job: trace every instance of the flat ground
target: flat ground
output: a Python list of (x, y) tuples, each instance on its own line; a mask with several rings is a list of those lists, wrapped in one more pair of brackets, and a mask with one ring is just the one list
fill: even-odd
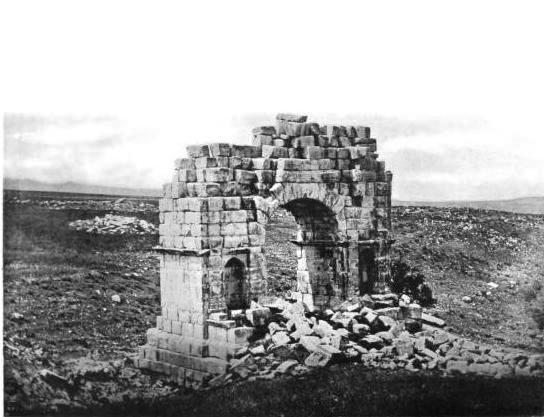
[[(129, 358), (143, 342), (146, 329), (152, 326), (159, 311), (158, 260), (150, 248), (158, 242), (157, 235), (94, 235), (70, 230), (67, 225), (71, 221), (112, 213), (113, 205), (105, 204), (101, 210), (91, 210), (80, 204), (43, 204), (52, 199), (62, 200), (61, 196), (34, 196), (30, 193), (22, 198), (26, 203), (6, 201), (4, 205), (4, 357), (5, 407), (9, 413), (76, 412), (151, 413), (217, 414), (216, 404), (222, 404), (222, 414), (296, 415), (351, 414), (455, 414), (542, 413), (543, 380), (511, 377), (499, 381), (473, 377), (444, 377), (433, 373), (420, 374), (394, 373), (354, 366), (337, 365), (304, 377), (248, 382), (210, 391), (195, 393), (164, 383), (157, 377), (131, 368)], [(534, 352), (544, 352), (543, 332), (537, 328), (531, 310), (540, 299), (544, 277), (544, 217), (471, 209), (394, 207), (395, 256), (418, 268), (424, 273), (437, 301), (430, 311), (445, 319), (453, 332), (502, 347), (515, 347)], [(296, 258), (289, 240), (294, 232), (292, 216), (283, 213), (270, 224), (266, 247), (272, 293), (282, 293), (290, 289)], [(157, 210), (135, 202), (133, 210), (126, 204), (116, 214), (135, 216), (158, 224)], [(37, 375), (43, 370), (54, 372), (58, 376)], [(120, 295), (121, 303), (112, 302), (112, 295)]]

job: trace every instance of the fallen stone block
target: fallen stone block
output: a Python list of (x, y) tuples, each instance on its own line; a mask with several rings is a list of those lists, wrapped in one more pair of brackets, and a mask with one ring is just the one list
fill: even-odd
[(413, 319), (406, 319), (404, 323), (405, 328), (408, 332), (413, 333), (415, 333), (421, 331), (422, 327), (422, 326), (421, 322)]
[(323, 367), (329, 364), (329, 363), (332, 359), (332, 355), (330, 355), (324, 352), (320, 351), (317, 351), (313, 352), (307, 357), (305, 361), (305, 365), (311, 367)]
[(451, 359), (446, 362), (446, 371), (451, 373), (455, 373), (466, 374), (468, 371), (468, 362), (459, 360), (455, 360)]
[(375, 305), (375, 302), (369, 294), (364, 294), (363, 296), (359, 298), (359, 301), (362, 306), (365, 307), (372, 309), (374, 309)]
[(384, 346), (384, 342), (381, 338), (374, 335), (367, 335), (360, 340), (359, 344), (363, 347), (367, 349), (373, 349), (371, 348), (379, 349), (383, 347)]
[(307, 351), (311, 353), (317, 350), (317, 346), (320, 342), (321, 338), (314, 336), (302, 336), (300, 339), (300, 343)]
[(294, 360), (289, 360), (282, 362), (275, 370), (275, 372), (282, 374), (286, 373), (291, 369), (297, 365), (298, 365), (298, 361)]
[(369, 333), (370, 333), (370, 326), (369, 326), (366, 324), (360, 323), (356, 323), (358, 324), (353, 324), (352, 331), (352, 333), (358, 336), (363, 336)]
[(287, 344), (291, 342), (291, 340), (287, 332), (281, 331), (276, 331), (271, 337), (273, 343), (277, 346), (281, 346)]
[(422, 313), (421, 320), (424, 323), (428, 325), (439, 327), (444, 327), (445, 325), (445, 321), (443, 320), (426, 313)]
[(254, 329), (253, 327), (235, 327), (237, 328), (232, 328), (228, 330), (228, 339), (229, 343), (240, 344), (247, 344), (249, 338), (253, 335)]
[(414, 352), (414, 341), (408, 338), (398, 338), (400, 339), (395, 339), (393, 342), (393, 346), (395, 349), (396, 353), (400, 356), (404, 355), (411, 356)]
[(421, 319), (422, 313), (422, 307), (417, 304), (409, 304), (400, 307), (400, 315), (402, 319)]
[(394, 326), (397, 323), (396, 320), (388, 316), (378, 316), (378, 317), (373, 323), (370, 328), (374, 330), (375, 331), (388, 330)]
[(400, 318), (400, 308), (398, 307), (389, 307), (387, 308), (382, 308), (374, 310), (374, 313), (378, 315), (379, 316), (386, 316), (396, 320)]
[(432, 359), (438, 359), (441, 357), (433, 351), (427, 348), (425, 348), (417, 351), (421, 352), (420, 353)]
[(364, 315), (364, 319), (368, 325), (373, 326), (377, 319), (378, 319), (378, 315), (373, 312), (369, 312)]
[(376, 337), (378, 337), (383, 340), (385, 344), (391, 344), (394, 339), (394, 337), (390, 332), (386, 331), (382, 331), (375, 334)]
[(272, 335), (277, 332), (280, 331), (284, 331), (287, 329), (276, 322), (272, 322), (268, 324), (269, 333)]
[(264, 347), (263, 345), (259, 345), (249, 349), (249, 352), (254, 356), (260, 356), (265, 355), (266, 352)]
[(333, 328), (330, 324), (323, 320), (319, 320), (318, 325), (314, 326), (313, 331), (317, 336), (321, 337), (325, 337), (330, 335), (333, 334)]

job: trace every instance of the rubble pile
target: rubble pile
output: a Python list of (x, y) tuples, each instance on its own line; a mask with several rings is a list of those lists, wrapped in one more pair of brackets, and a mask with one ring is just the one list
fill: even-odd
[(544, 355), (529, 355), (525, 353), (500, 351), (459, 337), (444, 330), (445, 321), (424, 312), (418, 304), (414, 303), (405, 295), (386, 294), (361, 297), (357, 302), (346, 301), (335, 310), (330, 309), (323, 312), (309, 312), (303, 303), (277, 299), (274, 303), (263, 306), (253, 303), (249, 310), (233, 314), (235, 320), (246, 319), (262, 331), (262, 337), (237, 350), (231, 360), (228, 372), (209, 381), (210, 386), (222, 385), (231, 381), (242, 380), (269, 379), (282, 374), (300, 375), (312, 369), (343, 362), (354, 362), (370, 367), (417, 372), (427, 370), (434, 370), (446, 374), (478, 374), (498, 378), (510, 375), (535, 375), (544, 373)]
[(82, 231), (90, 233), (116, 235), (119, 234), (137, 234), (141, 235), (146, 234), (154, 234), (158, 233), (158, 228), (151, 223), (136, 217), (129, 217), (110, 214), (106, 214), (103, 218), (97, 216), (92, 219), (74, 221), (69, 223), (69, 227), (78, 231)]
[(158, 212), (158, 207), (156, 203), (130, 200), (131, 199), (121, 198), (114, 200), (94, 200), (90, 199), (70, 200), (57, 200), (29, 199), (21, 199), (17, 197), (12, 197), (5, 202), (9, 204), (36, 205), (47, 209), (56, 210), (74, 209), (77, 210), (99, 210), (118, 211), (141, 212)]
[(430, 245), (448, 242), (476, 242), (485, 249), (491, 249), (499, 247), (506, 248), (515, 252), (525, 249), (527, 243), (519, 233), (519, 229), (532, 229), (543, 222), (541, 217), (534, 215), (504, 213), (497, 211), (480, 210), (468, 208), (408, 207), (393, 207), (393, 216), (400, 222), (408, 220), (413, 230), (418, 232), (423, 244)]

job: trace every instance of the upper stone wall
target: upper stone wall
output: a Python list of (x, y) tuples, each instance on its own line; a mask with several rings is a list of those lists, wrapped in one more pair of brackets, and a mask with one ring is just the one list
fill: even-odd
[(274, 184), (297, 183), (326, 183), (341, 195), (357, 197), (369, 194), (368, 184), (373, 184), (372, 188), (379, 188), (378, 192), (369, 195), (390, 195), (391, 174), (385, 172), (385, 163), (378, 160), (376, 140), (370, 137), (370, 128), (365, 126), (321, 125), (307, 121), (307, 116), (288, 114), (277, 114), (275, 126), (263, 126), (254, 128), (250, 146), (224, 143), (187, 146), (188, 157), (176, 160), (172, 183), (164, 185), (164, 197), (169, 198), (259, 195), (267, 198)]

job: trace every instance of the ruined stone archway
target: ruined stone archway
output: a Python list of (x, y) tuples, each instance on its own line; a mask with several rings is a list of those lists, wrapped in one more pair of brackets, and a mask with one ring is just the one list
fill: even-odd
[(295, 297), (311, 308), (324, 309), (332, 304), (368, 291), (384, 291), (389, 272), (391, 189), (392, 175), (377, 158), (376, 140), (370, 137), (370, 129), (362, 126), (319, 125), (307, 122), (306, 116), (279, 114), (275, 126), (264, 126), (253, 129), (252, 145), (246, 146), (223, 143), (189, 146), (187, 150), (188, 157), (176, 160), (172, 182), (164, 186), (164, 197), (159, 201), (160, 233), (158, 252), (161, 258), (161, 314), (157, 319), (157, 327), (148, 331), (148, 344), (140, 349), (139, 366), (161, 371), (176, 379), (194, 381), (221, 371), (236, 348), (245, 342), (245, 329), (224, 318), (229, 309), (245, 305), (241, 300), (260, 299), (266, 292), (267, 278), (266, 259), (263, 249), (266, 224), (271, 213), (279, 206), (287, 208), (298, 220), (301, 235), (294, 241), (299, 257)]

